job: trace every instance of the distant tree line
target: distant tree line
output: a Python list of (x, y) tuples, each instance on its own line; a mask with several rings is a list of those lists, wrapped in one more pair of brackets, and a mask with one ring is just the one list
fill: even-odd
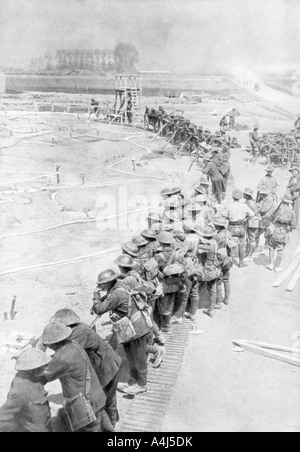
[(114, 50), (87, 49), (82, 50), (78, 49), (58, 49), (54, 52), (48, 51), (42, 56), (32, 59), (30, 65), (30, 72), (37, 73), (43, 72), (52, 73), (71, 73), (74, 71), (88, 71), (98, 73), (123, 72), (134, 71), (139, 60), (139, 54), (136, 48), (131, 44), (122, 42), (117, 44)]

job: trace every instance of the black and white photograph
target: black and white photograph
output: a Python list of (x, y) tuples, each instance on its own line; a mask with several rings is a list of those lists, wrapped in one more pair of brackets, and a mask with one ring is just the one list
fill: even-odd
[(108, 433), (99, 446), (145, 448), (195, 447), (198, 433), (300, 433), (300, 0), (0, 0), (0, 432), (86, 433), (95, 432)]

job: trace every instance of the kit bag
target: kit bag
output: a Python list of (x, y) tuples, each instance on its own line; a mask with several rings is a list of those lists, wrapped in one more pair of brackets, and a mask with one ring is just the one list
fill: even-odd
[(184, 269), (181, 265), (175, 262), (171, 264), (175, 257), (176, 252), (174, 251), (173, 251), (167, 263), (163, 269), (163, 273), (164, 277), (162, 281), (164, 294), (168, 294), (177, 292), (178, 291), (180, 286), (181, 276), (179, 276), (183, 273)]
[[(127, 294), (129, 295), (128, 310), (128, 314), (122, 318), (113, 322), (112, 327), (117, 340), (119, 344), (127, 343), (142, 336), (150, 331), (153, 327), (153, 323), (151, 317), (151, 309), (147, 303), (147, 295), (145, 291), (141, 289), (130, 291), (128, 289)], [(133, 303), (135, 307), (135, 312), (133, 312)]]
[(159, 268), (158, 263), (153, 257), (143, 264), (143, 265), (145, 272), (145, 277), (146, 281), (152, 281), (156, 279), (154, 278), (157, 278), (159, 272)]
[(64, 408), (72, 433), (85, 427), (97, 419), (90, 401), (89, 399), (90, 385), (90, 374), (89, 365), (87, 360), (83, 352), (79, 346), (73, 341), (73, 344), (79, 351), (83, 357), (86, 363), (86, 370), (85, 387), (84, 394), (80, 392), (80, 393), (71, 399), (66, 400)]

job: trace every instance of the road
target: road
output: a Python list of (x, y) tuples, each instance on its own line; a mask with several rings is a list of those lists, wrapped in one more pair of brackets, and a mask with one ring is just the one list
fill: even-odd
[[(300, 431), (300, 368), (247, 352), (240, 353), (233, 350), (232, 339), (245, 339), (272, 343), (280, 345), (300, 347), (296, 337), (300, 332), (300, 282), (293, 293), (285, 292), (285, 286), (276, 289), (271, 287), (278, 275), (265, 269), (266, 257), (260, 256), (255, 262), (244, 269), (232, 268), (232, 295), (230, 305), (222, 309), (213, 320), (203, 315), (201, 311), (198, 313), (196, 334), (190, 335), (180, 373), (176, 382), (168, 412), (162, 427), (162, 431), (188, 432), (257, 432), (270, 431), (275, 432)], [(264, 171), (259, 165), (250, 169), (240, 151), (235, 151), (232, 160), (232, 168), (235, 185), (243, 188), (248, 185), (255, 186)], [(300, 233), (299, 229), (293, 235), (284, 257), (283, 265), (287, 266), (300, 242)], [(282, 194), (288, 177), (288, 171), (278, 170), (274, 173), (280, 182)]]

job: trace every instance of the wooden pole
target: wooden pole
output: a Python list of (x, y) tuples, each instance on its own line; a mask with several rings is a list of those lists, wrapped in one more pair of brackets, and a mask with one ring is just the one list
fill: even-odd
[(166, 143), (162, 148), (163, 150), (167, 145), (174, 137), (177, 131), (176, 129), (175, 131), (171, 137), (170, 137)]
[(174, 158), (178, 155), (192, 137), (189, 137), (183, 144), (178, 151), (174, 154)]
[(12, 302), (11, 305), (10, 316), (11, 320), (14, 320), (15, 315), (16, 315), (15, 307), (17, 296), (13, 296)]
[(280, 276), (275, 282), (272, 286), (273, 287), (278, 287), (289, 277), (292, 272), (296, 269), (300, 262), (300, 258), (298, 256), (290, 265)]
[(252, 344), (246, 341), (235, 340), (234, 339), (233, 344), (238, 346), (246, 350), (262, 356), (267, 357), (281, 361), (295, 366), (300, 367), (300, 359), (299, 359), (285, 355), (282, 354), (275, 351), (272, 351), (266, 350), (261, 347)]
[(168, 124), (167, 122), (165, 125), (160, 128), (159, 132), (155, 135), (154, 136), (150, 141), (152, 142), (164, 129)]
[(297, 270), (287, 287), (286, 290), (292, 292), (294, 289), (300, 277), (300, 263), (299, 261), (299, 265)]

